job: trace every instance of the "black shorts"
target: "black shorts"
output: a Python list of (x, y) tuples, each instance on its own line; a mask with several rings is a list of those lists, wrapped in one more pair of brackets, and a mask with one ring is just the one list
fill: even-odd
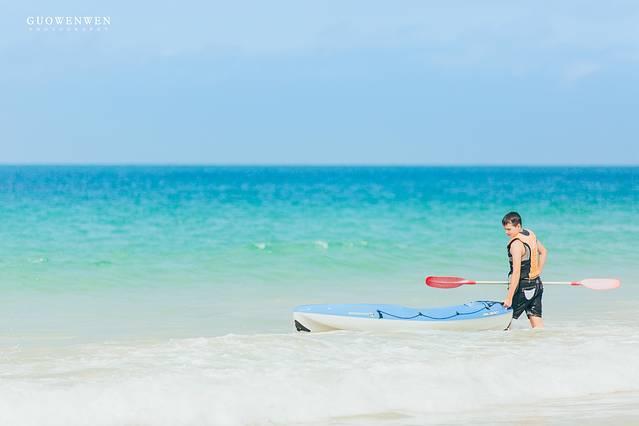
[(513, 297), (512, 305), (513, 313), (513, 319), (517, 319), (525, 310), (528, 317), (534, 316), (542, 318), (542, 305), (543, 285), (540, 278), (537, 278), (532, 280), (525, 279), (520, 281), (519, 285)]

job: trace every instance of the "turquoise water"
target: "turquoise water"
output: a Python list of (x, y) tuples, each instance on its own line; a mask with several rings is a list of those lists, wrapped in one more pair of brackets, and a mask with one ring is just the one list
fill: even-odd
[[(566, 398), (573, 410), (586, 395), (623, 416), (636, 416), (622, 399), (639, 391), (639, 373), (634, 365), (639, 353), (634, 317), (639, 296), (637, 237), (639, 233), (639, 168), (373, 167), (88, 167), (2, 166), (0, 170), (0, 343), (4, 349), (0, 361), (1, 418), (16, 424), (71, 424), (83, 416), (94, 416), (96, 424), (251, 424), (325, 423), (344, 424), (449, 422), (460, 407), (445, 403), (462, 384), (469, 387), (460, 397), (469, 415), (491, 403), (477, 400), (477, 391), (505, 401), (513, 388), (502, 389), (489, 379), (531, 351), (546, 363), (531, 398)], [(547, 331), (530, 333), (521, 319), (511, 334), (399, 336), (339, 333), (326, 336), (297, 336), (292, 330), (291, 307), (308, 303), (384, 302), (418, 306), (452, 305), (479, 299), (502, 299), (505, 290), (491, 286), (438, 291), (422, 284), (425, 275), (454, 275), (477, 279), (503, 279), (507, 273), (506, 239), (499, 220), (509, 210), (518, 210), (550, 252), (544, 280), (571, 280), (592, 277), (620, 277), (623, 288), (608, 293), (576, 288), (548, 287), (543, 298)], [(394, 393), (413, 394), (416, 398), (380, 399), (372, 393), (358, 394), (372, 376), (389, 382)], [(38, 395), (63, 417), (35, 415), (20, 395)], [(281, 390), (261, 401), (254, 416), (247, 414), (243, 394), (263, 391), (271, 387)], [(415, 380), (440, 386), (442, 398), (421, 391)], [(466, 353), (471, 366), (483, 359), (484, 374), (462, 367)], [(570, 365), (556, 360), (565, 353), (588, 360)], [(300, 409), (275, 410), (297, 395)], [(286, 372), (291, 366), (308, 364), (301, 377)], [(145, 404), (166, 410), (136, 416)], [(181, 397), (170, 389), (174, 380), (187, 387)], [(203, 394), (221, 397), (220, 405), (208, 406)], [(147, 400), (136, 400), (142, 389), (153, 388)], [(504, 378), (508, 386), (517, 386), (518, 374)], [(360, 368), (357, 359), (367, 360), (374, 372)], [(345, 391), (335, 393), (322, 377)], [(623, 372), (609, 362), (631, 366)], [(554, 383), (563, 373), (569, 384)], [(427, 354), (437, 351), (433, 368)], [(586, 371), (595, 384), (584, 385)], [(603, 403), (594, 395), (607, 395)], [(446, 377), (455, 382), (447, 389)]]

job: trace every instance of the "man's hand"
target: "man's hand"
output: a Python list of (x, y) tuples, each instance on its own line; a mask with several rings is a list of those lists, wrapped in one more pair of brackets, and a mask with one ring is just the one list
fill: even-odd
[(506, 297), (502, 303), (505, 309), (506, 308), (510, 308), (512, 305), (512, 297)]

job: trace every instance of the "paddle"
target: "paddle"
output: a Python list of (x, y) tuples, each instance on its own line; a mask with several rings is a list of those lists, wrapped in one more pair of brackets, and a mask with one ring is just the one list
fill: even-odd
[[(431, 287), (448, 289), (455, 288), (465, 285), (486, 284), (499, 284), (503, 285), (508, 284), (504, 281), (476, 281), (458, 277), (446, 276), (428, 276), (425, 280), (426, 285)], [(608, 278), (589, 278), (578, 281), (553, 281), (543, 282), (544, 285), (563, 285), (580, 286), (594, 290), (612, 290), (620, 287), (620, 280)]]

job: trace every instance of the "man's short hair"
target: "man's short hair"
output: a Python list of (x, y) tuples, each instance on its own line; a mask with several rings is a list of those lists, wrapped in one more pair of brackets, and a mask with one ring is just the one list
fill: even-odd
[(516, 212), (513, 211), (508, 213), (503, 217), (502, 221), (502, 225), (506, 226), (504, 225), (510, 224), (514, 226), (520, 225), (522, 224), (522, 220), (520, 215)]

